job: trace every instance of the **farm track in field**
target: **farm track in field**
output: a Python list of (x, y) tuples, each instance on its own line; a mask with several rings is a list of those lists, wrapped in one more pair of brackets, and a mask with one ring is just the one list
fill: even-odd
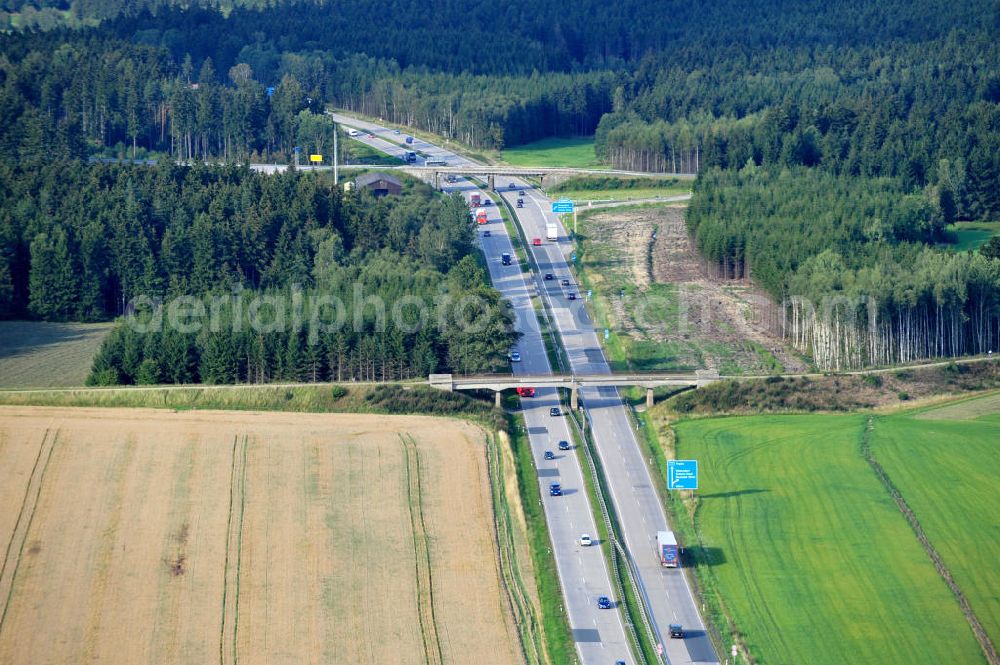
[(26, 544), (41, 490), (45, 473), (58, 437), (58, 430), (47, 429), (44, 433), (31, 473), (12, 535), (7, 545), (0, 573), (0, 602), (2, 606), (0, 613), (0, 635), (2, 633), (20, 562)]
[(416, 443), (410, 435), (400, 435), (404, 454), (407, 485), (407, 498), (411, 523), (415, 556), (415, 570), (417, 585), (417, 603), (425, 656), (425, 661), (430, 665), (442, 665), (443, 659), (434, 610), (432, 569), (429, 542), (423, 514), (419, 454)]

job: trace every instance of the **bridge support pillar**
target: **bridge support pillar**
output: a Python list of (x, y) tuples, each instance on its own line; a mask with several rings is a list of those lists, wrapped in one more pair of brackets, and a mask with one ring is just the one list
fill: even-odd
[(495, 394), (495, 406), (498, 410), (502, 408), (502, 391), (496, 389)]
[(493, 175), (488, 175), (488, 189), (491, 191), (496, 191), (495, 184), (495, 176)]
[(646, 395), (646, 405), (647, 409), (653, 407), (654, 403), (654, 390), (651, 388), (647, 388)]
[(570, 404), (572, 410), (578, 410), (578, 388), (575, 384), (571, 389)]

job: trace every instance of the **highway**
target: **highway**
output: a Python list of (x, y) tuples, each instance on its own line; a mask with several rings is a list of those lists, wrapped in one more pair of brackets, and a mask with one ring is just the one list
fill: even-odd
[[(627, 548), (638, 570), (641, 590), (651, 611), (654, 629), (672, 665), (718, 663), (683, 570), (661, 568), (655, 550), (656, 532), (669, 528), (629, 416), (615, 388), (584, 388), (580, 392)], [(516, 308), (518, 329), (526, 334), (517, 346), (523, 360), (514, 366), (515, 373), (547, 373), (551, 372), (528, 294), (531, 288), (547, 300), (574, 373), (603, 374), (611, 372), (582, 298), (570, 302), (565, 296), (569, 290), (581, 295), (568, 266), (568, 256), (573, 247), (560, 223), (560, 240), (530, 248), (542, 273), (552, 272), (557, 278), (546, 282), (539, 274), (529, 274), (527, 282), (520, 268), (499, 266), (499, 254), (506, 251), (514, 255), (502, 224), (491, 222), (491, 238), (481, 238), (494, 285)], [(583, 617), (598, 595), (610, 594), (610, 585), (595, 593), (594, 578), (574, 579), (575, 572), (562, 539), (574, 537), (582, 524), (593, 533), (593, 518), (584, 496), (580, 507), (561, 515), (551, 500), (545, 506), (577, 647), (585, 662), (591, 662), (589, 642), (580, 641), (579, 627), (591, 625)], [(548, 407), (558, 403), (553, 390), (540, 390), (536, 399), (523, 401), (532, 444), (539, 467), (539, 482), (546, 499), (570, 499), (577, 494), (548, 498), (547, 486), (554, 470), (541, 461), (541, 452), (568, 433), (564, 419), (548, 417)], [(517, 210), (518, 220), (528, 238), (545, 238), (545, 222), (559, 220), (550, 210), (550, 202), (543, 194), (519, 180), (498, 178), (497, 189), (513, 204), (522, 188), (525, 192), (524, 208)], [(582, 490), (579, 465), (564, 458), (557, 471), (566, 487)], [(457, 167), (469, 161), (439, 147), (415, 140), (415, 148)], [(393, 132), (369, 123), (334, 114), (337, 121), (372, 133), (377, 141)], [(666, 639), (669, 623), (682, 623), (687, 634), (684, 640)], [(601, 560), (602, 584), (607, 584), (607, 570)], [(602, 627), (600, 637), (607, 647), (609, 636)], [(560, 279), (569, 279), (570, 287), (560, 287)], [(509, 181), (515, 184), (514, 190), (506, 189)], [(495, 206), (489, 211), (496, 220)], [(466, 190), (469, 185), (455, 183)]]
[[(572, 635), (580, 661), (585, 665), (610, 665), (620, 660), (633, 664), (620, 611), (598, 609), (596, 601), (599, 596), (615, 596), (606, 563), (598, 542), (594, 515), (583, 484), (583, 471), (575, 450), (558, 451), (558, 441), (573, 442), (566, 416), (550, 416), (550, 407), (561, 407), (557, 389), (537, 389), (535, 397), (521, 399), (522, 410), (536, 466), (537, 478)], [(493, 284), (513, 306), (516, 329), (523, 335), (514, 351), (520, 352), (521, 360), (511, 364), (514, 373), (534, 375), (552, 374), (526, 278), (496, 206), (485, 207), (490, 221), (479, 230), (479, 237)], [(375, 125), (334, 116), (337, 121), (372, 134), (374, 139), (363, 134), (354, 138), (392, 154), (405, 150), (392, 142), (406, 137)], [(469, 163), (463, 158), (416, 139), (413, 148), (454, 165)], [(445, 191), (461, 193), (468, 201), (471, 194), (480, 190), (467, 180), (457, 178), (455, 183), (446, 185)], [(549, 496), (549, 484), (553, 482), (561, 483), (563, 496)], [(583, 534), (589, 534), (596, 542), (590, 547), (581, 546), (578, 538)], [(499, 257), (505, 252), (512, 254), (512, 265), (503, 266)], [(547, 449), (555, 453), (555, 459), (546, 461), (543, 456)], [(483, 237), (486, 229), (490, 229), (490, 237)]]
[[(613, 388), (582, 388), (579, 395), (592, 424), (595, 444), (606, 476), (626, 546), (636, 565), (654, 623), (672, 665), (718, 662), (698, 611), (693, 595), (682, 570), (661, 568), (656, 555), (656, 532), (669, 528), (630, 418), (617, 390)], [(541, 271), (553, 273), (557, 279), (539, 282), (552, 311), (573, 371), (577, 374), (605, 374), (611, 371), (585, 307), (584, 298), (569, 269), (567, 257), (573, 251), (565, 228), (560, 224), (559, 240), (531, 248)], [(550, 202), (539, 191), (527, 189), (523, 208), (516, 211), (527, 238), (545, 238), (546, 221), (558, 221), (558, 216), (551, 213)], [(665, 639), (669, 623), (682, 623), (687, 634), (684, 640)], [(502, 189), (504, 197), (515, 203), (518, 190), (509, 192)], [(572, 302), (565, 297), (570, 290), (579, 296)], [(559, 286), (564, 277), (570, 281), (570, 287)]]

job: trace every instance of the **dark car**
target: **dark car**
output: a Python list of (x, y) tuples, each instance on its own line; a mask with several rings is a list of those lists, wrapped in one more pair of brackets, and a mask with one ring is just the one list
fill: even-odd
[(552, 280), (554, 279), (554, 275), (551, 273), (545, 273), (543, 278), (547, 281)]
[(600, 596), (597, 600), (597, 605), (599, 609), (611, 609), (613, 606), (612, 601), (606, 596)]
[(559, 407), (553, 407), (551, 408), (550, 409), (550, 416), (559, 416), (561, 415), (561, 411)]
[(484, 207), (492, 205), (491, 204), (491, 200), (489, 199), (485, 199), (482, 204)]
[(670, 624), (668, 630), (670, 638), (683, 639), (684, 637), (684, 632), (683, 628), (681, 624)]
[(408, 136), (405, 138), (405, 142), (408, 144), (412, 144), (414, 140), (412, 136)]
[(483, 237), (491, 237), (491, 233), (490, 230), (485, 230), (483, 233)]
[(555, 459), (555, 455), (552, 451), (548, 450), (546, 450), (543, 455), (544, 460), (551, 460)]
[(558, 449), (564, 451), (570, 450), (570, 445), (568, 441), (562, 440), (558, 442)]
[(518, 195), (520, 197), (526, 196), (524, 190), (519, 190)]
[(523, 208), (523, 199), (519, 199), (521, 198), (517, 199), (516, 206), (518, 208)]
[(562, 286), (566, 287), (570, 286), (570, 283), (568, 279), (564, 278), (560, 280), (560, 282)]
[(558, 483), (550, 483), (549, 490), (550, 496), (561, 496), (562, 494), (561, 485)]
[(567, 299), (572, 301), (576, 299), (576, 295), (574, 292), (570, 292), (568, 293), (567, 294)]
[(508, 187), (512, 190), (516, 188), (516, 187), (515, 183), (511, 182), (510, 182)]

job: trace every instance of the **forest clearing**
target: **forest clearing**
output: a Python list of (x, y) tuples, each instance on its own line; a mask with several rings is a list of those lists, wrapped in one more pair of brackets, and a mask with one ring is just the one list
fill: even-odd
[(0, 575), (0, 662), (204, 663), (209, 662), (475, 663), (519, 663), (518, 639), (500, 585), (482, 430), (462, 421), (416, 416), (331, 415), (279, 413), (6, 407), (0, 410), (0, 541), (9, 544)]
[(612, 330), (628, 369), (661, 370), (712, 368), (723, 374), (766, 374), (776, 370), (803, 371), (807, 366), (784, 348), (782, 342), (754, 320), (753, 300), (758, 297), (749, 284), (725, 283), (710, 278), (685, 229), (684, 208), (669, 206), (643, 206), (582, 214), (582, 264), (598, 301), (594, 306), (606, 314), (606, 325)]
[(62, 323), (39, 321), (0, 321), (0, 388), (54, 387), (83, 385), (91, 366), (92, 361), (102, 342), (114, 325), (110, 323)]
[[(786, 415), (688, 420), (676, 423), (678, 457), (699, 459), (704, 480), (697, 496), (696, 528), (714, 563), (699, 571), (716, 585), (749, 650), (758, 663), (813, 662), (986, 662), (959, 602), (866, 457), (865, 446), (896, 488), (988, 635), (995, 641), (1000, 633), (1000, 608), (990, 591), (996, 588), (996, 542), (982, 535), (994, 527), (998, 507), (993, 482), (997, 472), (996, 447), (1000, 434), (995, 398), (987, 396), (993, 414), (963, 421), (919, 421), (912, 412), (886, 416), (844, 415)], [(930, 633), (946, 637), (928, 641)]]

